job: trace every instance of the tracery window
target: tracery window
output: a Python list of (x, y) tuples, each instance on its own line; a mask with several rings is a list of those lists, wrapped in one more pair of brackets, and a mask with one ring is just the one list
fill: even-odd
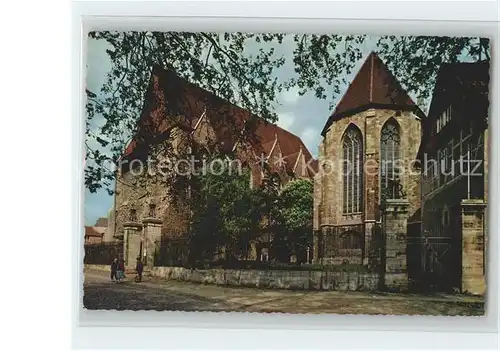
[(399, 167), (403, 166), (399, 163), (400, 157), (400, 143), (401, 141), (399, 127), (397, 123), (394, 119), (390, 119), (383, 127), (381, 132), (380, 159), (380, 170), (381, 188), (382, 194), (385, 194), (386, 198), (395, 199), (400, 197), (400, 194), (394, 185), (394, 181), (399, 180)]
[(361, 213), (362, 201), (362, 180), (363, 176), (362, 171), (362, 140), (361, 131), (353, 125), (349, 126), (344, 135), (342, 144), (343, 146), (343, 214)]

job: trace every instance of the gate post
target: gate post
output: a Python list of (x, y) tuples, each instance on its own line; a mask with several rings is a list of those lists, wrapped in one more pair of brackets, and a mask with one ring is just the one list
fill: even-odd
[(123, 225), (124, 229), (123, 252), (126, 270), (135, 269), (136, 258), (140, 256), (140, 250), (142, 238), (142, 224), (135, 222), (125, 222)]
[(461, 243), (462, 257), (462, 271), (461, 288), (462, 292), (470, 292), (468, 293), (483, 295), (485, 291), (485, 248), (486, 250), (485, 239), (486, 235), (485, 230), (485, 220), (484, 215), (486, 204), (483, 200), (462, 200), (461, 205), (462, 209), (461, 213), (462, 235)]
[(142, 257), (144, 266), (150, 271), (154, 266), (155, 251), (156, 247), (156, 241), (161, 241), (161, 234), (162, 220), (155, 218), (149, 217), (143, 219), (144, 232), (144, 236)]
[(383, 244), (385, 247), (383, 261), (384, 267), (381, 268), (384, 270), (383, 278), (384, 287), (389, 289), (404, 290), (408, 290), (407, 254), (407, 223), (409, 202), (405, 199), (387, 199), (385, 203), (385, 210), (383, 222), (384, 241)]
[(319, 232), (321, 229), (317, 230), (314, 230), (313, 233), (313, 239), (312, 258), (312, 264), (318, 264), (319, 262), (320, 241), (320, 236)]

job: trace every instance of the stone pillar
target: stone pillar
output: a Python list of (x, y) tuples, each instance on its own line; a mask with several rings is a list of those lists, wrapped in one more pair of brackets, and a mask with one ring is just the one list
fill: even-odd
[(407, 224), (409, 204), (408, 200), (404, 199), (387, 199), (385, 214), (383, 219), (382, 228), (385, 241), (385, 254), (383, 258), (384, 277), (384, 286), (389, 289), (404, 290), (408, 289), (407, 256)]
[(158, 249), (157, 244), (161, 239), (161, 234), (162, 220), (155, 218), (148, 218), (143, 219), (144, 234), (143, 245), (142, 259), (144, 264), (145, 269), (152, 269), (154, 266), (155, 251)]
[(462, 238), (461, 242), (462, 256), (462, 284), (461, 288), (462, 292), (467, 292), (472, 294), (483, 295), (485, 292), (485, 252), (486, 248), (485, 243), (484, 219), (486, 204), (483, 200), (461, 200), (461, 210)]
[(319, 230), (317, 230), (313, 232), (313, 239), (312, 258), (312, 263), (314, 264), (318, 264), (320, 263), (319, 256), (319, 249), (320, 241), (319, 234), (320, 236)]
[(363, 266), (373, 267), (375, 261), (379, 260), (379, 252), (374, 249), (373, 234), (373, 228), (379, 216), (379, 175), (379, 166), (378, 162), (379, 156), (380, 141), (379, 132), (380, 128), (377, 113), (375, 109), (371, 109), (365, 112), (365, 132), (364, 134), (365, 152), (363, 165), (364, 169), (364, 222), (365, 226), (364, 241)]
[(136, 265), (136, 260), (140, 255), (142, 236), (142, 224), (135, 222), (126, 222), (123, 224), (124, 232), (124, 242), (123, 240), (124, 247), (123, 251), (125, 264), (127, 270), (131, 269), (135, 269)]
[(380, 267), (381, 262), (380, 257), (381, 254), (380, 249), (381, 244), (380, 239), (380, 224), (378, 224), (374, 221), (365, 221), (364, 227), (365, 231), (364, 236), (363, 265), (367, 267), (371, 270), (374, 270)]
[(248, 255), (248, 260), (251, 260), (256, 261), (257, 259), (257, 247), (256, 249), (257, 242), (255, 241), (251, 241), (249, 247), (250, 245)]

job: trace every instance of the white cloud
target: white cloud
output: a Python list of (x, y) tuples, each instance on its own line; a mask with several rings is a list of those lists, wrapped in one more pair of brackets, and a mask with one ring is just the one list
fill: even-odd
[(284, 103), (287, 104), (292, 105), (296, 104), (298, 100), (300, 97), (299, 93), (299, 89), (295, 87), (283, 92), (282, 91), (280, 100)]
[(314, 155), (317, 153), (317, 147), (319, 131), (313, 128), (306, 128), (300, 135), (301, 138), (303, 142), (310, 152)]
[(277, 125), (282, 128), (286, 130), (289, 130), (290, 126), (291, 127), (295, 120), (295, 115), (292, 113), (279, 113), (278, 116), (278, 120)]

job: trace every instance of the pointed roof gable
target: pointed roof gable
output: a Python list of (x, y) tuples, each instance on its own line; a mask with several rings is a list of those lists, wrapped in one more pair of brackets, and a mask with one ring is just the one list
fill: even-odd
[(101, 229), (91, 226), (85, 226), (85, 237), (102, 237), (104, 233)]
[(352, 81), (327, 122), (321, 134), (324, 136), (328, 128), (334, 121), (372, 107), (387, 108), (394, 108), (415, 110), (419, 115), (424, 116), (422, 112), (409, 96), (381, 59), (375, 52), (371, 52)]
[[(173, 127), (180, 127), (190, 132), (194, 131), (206, 122), (213, 131), (214, 142), (225, 151), (232, 151), (240, 141), (250, 145), (255, 155), (271, 155), (274, 144), (278, 143), (282, 154), (293, 167), (296, 161), (299, 149), (302, 149), (306, 161), (312, 163), (313, 158), (303, 142), (298, 136), (254, 115), (249, 111), (227, 101), (179, 76), (173, 71), (154, 65), (152, 71), (149, 85), (146, 94), (142, 112), (138, 123), (136, 135), (126, 147), (124, 157), (130, 157), (138, 150), (161, 140), (162, 135), (168, 136), (168, 131)], [(249, 133), (246, 138), (242, 138), (240, 131), (245, 130)], [(316, 171), (310, 169), (311, 174)]]

